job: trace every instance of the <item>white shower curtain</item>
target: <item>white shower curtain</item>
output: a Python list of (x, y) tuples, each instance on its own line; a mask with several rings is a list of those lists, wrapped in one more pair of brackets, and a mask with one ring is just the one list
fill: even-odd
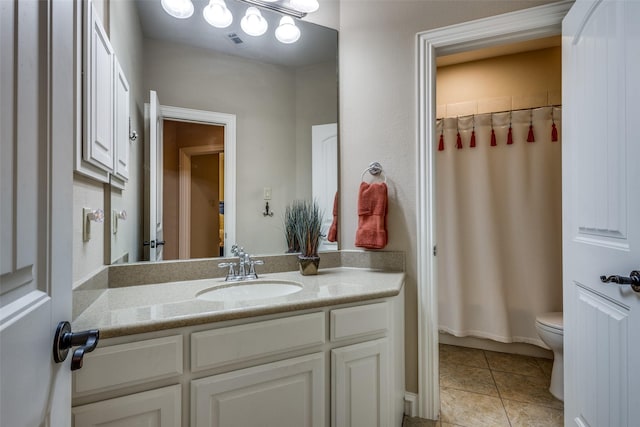
[[(438, 138), (443, 135), (444, 149), (435, 153), (437, 161), (436, 193), (437, 201), (437, 256), (440, 330), (458, 336), (473, 336), (504, 342), (524, 342), (544, 346), (535, 330), (535, 318), (538, 313), (562, 310), (561, 157), (560, 107), (545, 107), (533, 109), (437, 120)], [(558, 141), (552, 141), (552, 117), (557, 129)], [(533, 127), (535, 142), (527, 142), (530, 123)], [(512, 145), (507, 145), (509, 122), (512, 126)], [(471, 149), (470, 141), (474, 125), (476, 146)], [(491, 129), (495, 132), (496, 146), (491, 146)], [(463, 148), (457, 149), (458, 131)]]

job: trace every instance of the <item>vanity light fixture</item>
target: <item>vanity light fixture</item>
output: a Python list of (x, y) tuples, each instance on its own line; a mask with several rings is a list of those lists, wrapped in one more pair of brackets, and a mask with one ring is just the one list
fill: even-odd
[[(269, 25), (267, 21), (262, 15), (260, 8), (271, 10), (283, 15), (275, 32), (277, 40), (285, 44), (295, 43), (300, 37), (300, 30), (295, 24), (293, 18), (301, 19), (309, 13), (316, 11), (319, 7), (318, 0), (237, 0), (250, 5), (240, 23), (241, 27), (246, 34), (257, 37), (265, 34)], [(206, 22), (216, 28), (227, 28), (233, 21), (233, 17), (224, 0), (209, 0), (202, 13)], [(194, 11), (192, 0), (161, 0), (162, 7), (169, 15), (181, 19), (185, 19), (191, 17)]]
[(206, 21), (211, 25), (217, 28), (225, 28), (229, 26), (233, 21), (233, 17), (231, 13), (227, 7), (224, 0), (210, 0), (208, 5), (203, 9), (203, 15)]
[(296, 26), (292, 17), (288, 16), (283, 16), (280, 21), (279, 25), (275, 31), (275, 35), (276, 39), (282, 43), (288, 44), (295, 43), (300, 37), (300, 29)]
[[(300, 19), (306, 16), (307, 12), (301, 10), (293, 6), (291, 1), (287, 0), (238, 0), (250, 5), (274, 11), (284, 15), (288, 15), (298, 19)], [(301, 3), (303, 3), (307, 0), (301, 0)], [(316, 0), (314, 0), (308, 0), (312, 2)]]
[(164, 10), (170, 15), (176, 18), (180, 19), (184, 19), (188, 18), (192, 16), (194, 11), (194, 6), (191, 0), (161, 0), (161, 4)]
[(259, 9), (255, 7), (252, 6), (248, 7), (244, 16), (241, 21), (241, 27), (246, 34), (253, 36), (261, 36), (266, 32), (268, 28), (268, 24), (266, 20), (262, 15)]

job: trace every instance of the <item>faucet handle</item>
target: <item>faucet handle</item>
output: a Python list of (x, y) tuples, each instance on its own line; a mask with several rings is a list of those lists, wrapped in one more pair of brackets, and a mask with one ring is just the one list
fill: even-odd
[(265, 261), (261, 260), (253, 260), (249, 262), (250, 268), (250, 275), (257, 279), (257, 275), (255, 271), (255, 265), (263, 265)]
[(220, 268), (226, 268), (230, 269), (228, 271), (227, 277), (234, 276), (235, 274), (235, 267), (237, 264), (238, 263), (229, 262), (225, 262), (223, 263), (219, 263), (218, 266)]

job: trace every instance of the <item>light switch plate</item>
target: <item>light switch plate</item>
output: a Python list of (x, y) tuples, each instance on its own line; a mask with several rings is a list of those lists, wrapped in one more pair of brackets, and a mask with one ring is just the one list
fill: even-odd
[(264, 187), (264, 200), (271, 200), (272, 196), (272, 188), (270, 187)]

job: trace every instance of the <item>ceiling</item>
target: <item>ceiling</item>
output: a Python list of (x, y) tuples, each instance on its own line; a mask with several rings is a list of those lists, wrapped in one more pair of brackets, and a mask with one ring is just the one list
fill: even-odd
[[(289, 44), (280, 43), (273, 35), (282, 15), (276, 12), (262, 9), (262, 13), (269, 23), (269, 28), (264, 35), (257, 37), (248, 36), (240, 27), (240, 22), (248, 5), (237, 0), (226, 0), (227, 6), (235, 18), (229, 27), (221, 29), (210, 26), (203, 18), (202, 11), (209, 0), (192, 0), (195, 8), (193, 15), (187, 19), (177, 19), (167, 14), (163, 9), (159, 0), (136, 0), (143, 35), (148, 38), (156, 39), (190, 46), (289, 67), (302, 67), (318, 63), (337, 60), (337, 31), (301, 20), (296, 20), (296, 25), (301, 29), (301, 36), (297, 43)], [(244, 43), (235, 44), (228, 35), (234, 32)]]

